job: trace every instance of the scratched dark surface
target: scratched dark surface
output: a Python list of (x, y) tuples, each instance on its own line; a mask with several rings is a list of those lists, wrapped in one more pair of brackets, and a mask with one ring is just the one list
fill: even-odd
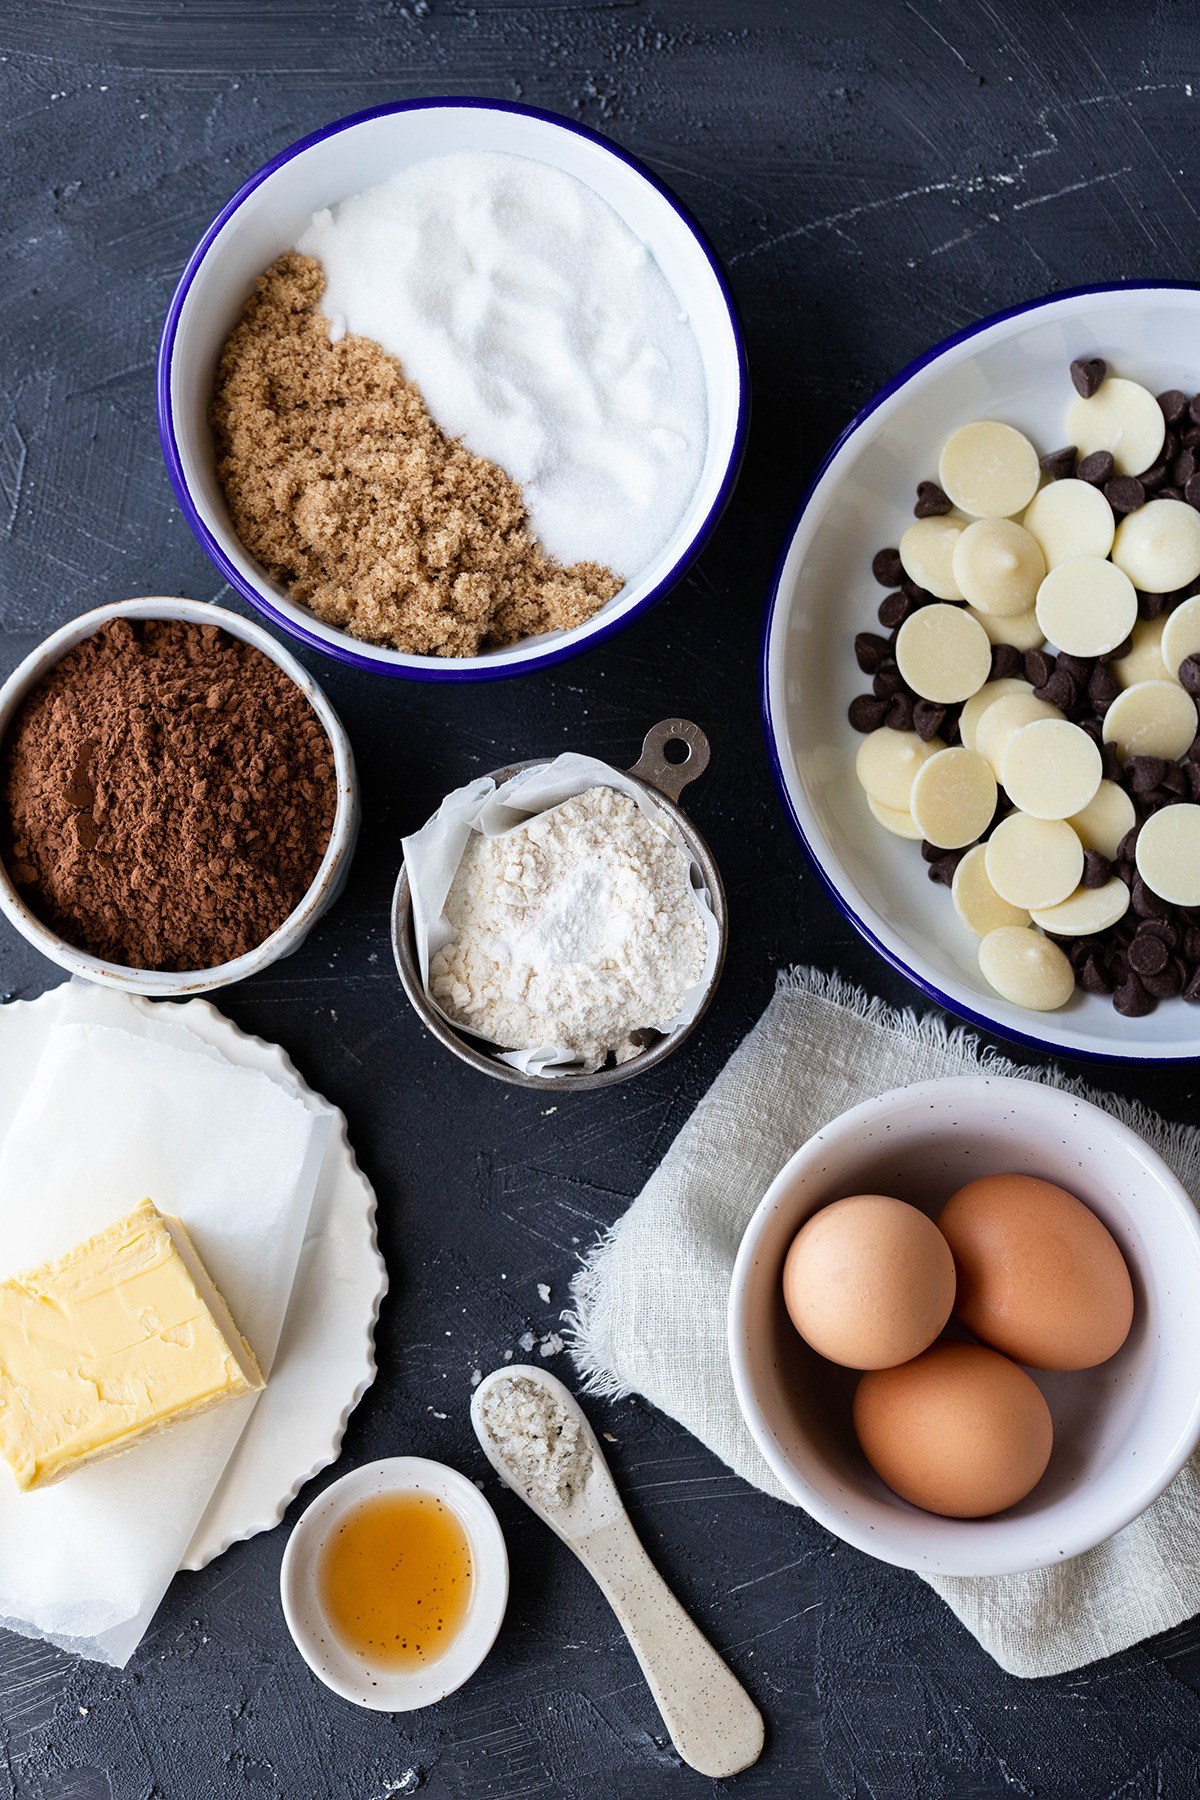
[[(380, 1377), (351, 1422), (340, 1467), (407, 1450), (485, 1474), (466, 1421), (471, 1374), (555, 1323), (579, 1249), (621, 1213), (770, 993), (777, 965), (811, 958), (901, 1002), (913, 995), (859, 944), (820, 892), (784, 822), (767, 774), (756, 709), (757, 630), (772, 562), (807, 470), (861, 399), (916, 352), (983, 313), (1076, 282), (1194, 274), (1200, 261), (1200, 32), (1189, 4), (728, 0), (512, 0), (302, 0), (298, 3), (7, 0), (0, 12), (0, 669), (85, 607), (130, 594), (179, 592), (232, 603), (175, 509), (156, 443), (151, 372), (159, 324), (186, 253), (241, 178), (296, 137), (349, 110), (432, 91), (528, 100), (584, 120), (645, 157), (700, 215), (732, 271), (758, 383), (751, 451), (733, 505), (697, 569), (653, 614), (613, 644), (552, 674), (460, 692), (381, 681), (308, 656), (350, 729), (364, 782), (365, 830), (347, 895), (292, 961), (222, 997), (238, 1024), (283, 1043), (311, 1082), (346, 1110), (359, 1157), (377, 1186), (393, 1286), (379, 1331)], [(428, 1713), (391, 1720), (344, 1705), (310, 1677), (285, 1633), (276, 1591), (287, 1524), (177, 1582), (124, 1674), (0, 1635), (4, 1793), (27, 1800), (276, 1795), (292, 1800), (613, 1795), (671, 1800), (715, 1787), (678, 1763), (613, 1618), (571, 1557), (489, 1479), (512, 1553), (513, 1599), (497, 1649), (467, 1689)], [(1195, 1794), (1200, 1743), (1200, 1628), (1191, 1625), (1071, 1677), (1026, 1684), (1001, 1674), (921, 1582), (849, 1551), (799, 1514), (751, 1491), (666, 1418), (632, 1402), (591, 1407), (638, 1525), (664, 1571), (764, 1709), (769, 1746), (736, 1791), (819, 1800), (1137, 1799)], [(407, 1009), (390, 963), (386, 916), (401, 836), (463, 779), (511, 758), (573, 746), (631, 761), (646, 725), (667, 714), (690, 715), (713, 731), (715, 762), (689, 804), (723, 867), (732, 906), (731, 960), (711, 1015), (682, 1053), (640, 1081), (557, 1105), (474, 1076), (427, 1039)], [(1194, 1113), (1194, 1074), (1113, 1071), (1104, 1078), (1180, 1119)], [(60, 978), (5, 927), (0, 936), (0, 990), (29, 998)]]

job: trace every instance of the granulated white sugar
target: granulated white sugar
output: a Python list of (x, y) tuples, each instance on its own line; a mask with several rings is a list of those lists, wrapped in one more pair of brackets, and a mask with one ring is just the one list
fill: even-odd
[(571, 175), (527, 158), (495, 153), (460, 152), (428, 159), (316, 216), (296, 247), (323, 264), (326, 286), (322, 304), (334, 342), (347, 332), (373, 339), (399, 360), (440, 427), (521, 482), (534, 531), (549, 554), (565, 564), (591, 560), (633, 581), (668, 541), (696, 488), (704, 461), (707, 431), (705, 379), (696, 339), (680, 302), (650, 252), (602, 198)]

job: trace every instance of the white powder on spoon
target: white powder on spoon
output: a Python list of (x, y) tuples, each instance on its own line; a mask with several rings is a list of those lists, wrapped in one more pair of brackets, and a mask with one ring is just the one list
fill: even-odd
[(443, 907), (455, 935), (430, 961), (430, 990), (448, 1016), (510, 1050), (559, 1045), (575, 1052), (588, 1068), (598, 1068), (611, 1052), (619, 1063), (638, 1053), (638, 1031), (664, 1027), (681, 1012), (685, 991), (702, 976), (706, 950), (706, 933), (690, 883), (688, 857), (675, 840), (620, 790), (598, 785), (534, 817), (516, 832), (489, 838), (473, 832)]
[(707, 438), (706, 388), (697, 341), (679, 301), (649, 251), (602, 198), (574, 177), (531, 159), (499, 153), (460, 152), (428, 159), (316, 216), (296, 247), (323, 264), (327, 284), (322, 303), (335, 342), (347, 332), (373, 339), (401, 362), (439, 426), (500, 465), (523, 487), (534, 531), (549, 554), (565, 564), (590, 559), (634, 581), (669, 540), (700, 480)]

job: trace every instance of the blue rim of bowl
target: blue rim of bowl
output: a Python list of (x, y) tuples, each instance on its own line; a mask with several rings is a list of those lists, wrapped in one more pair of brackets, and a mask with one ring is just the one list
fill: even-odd
[[(394, 678), (440, 682), (471, 682), (512, 678), (565, 662), (623, 631), (675, 586), (703, 549), (733, 493), (745, 454), (751, 403), (750, 377), (744, 330), (729, 279), (714, 246), (688, 208), (640, 159), (589, 127), (540, 107), (479, 97), (429, 96), (416, 100), (387, 103), (348, 115), (299, 139), (253, 173), (219, 211), (192, 251), (169, 304), (159, 345), (156, 369), (156, 396), (159, 436), (170, 482), (186, 520), (207, 556), (231, 587), (276, 626), (311, 647), (343, 663)], [(369, 653), (335, 643), (280, 611), (237, 571), (206, 527), (191, 496), (176, 443), (170, 392), (170, 373), (180, 316), (193, 281), (211, 245), (232, 216), (262, 183), (296, 156), (340, 132), (386, 115), (445, 108), (488, 110), (532, 118), (579, 136), (625, 164), (661, 196), (693, 235), (712, 270), (728, 314), (738, 365), (738, 410), (728, 462), (714, 501), (686, 549), (660, 581), (625, 613), (569, 645), (557, 644), (517, 665), (466, 669), (430, 657), (428, 666), (412, 667), (382, 662)]]
[(770, 693), (770, 645), (784, 569), (794, 541), (819, 484), (841, 451), (886, 401), (947, 352), (1005, 322), (1069, 300), (1119, 293), (1200, 292), (1200, 283), (1177, 280), (1130, 281), (1075, 286), (997, 311), (941, 340), (907, 364), (879, 388), (853, 416), (821, 458), (806, 487), (786, 534), (774, 568), (760, 642), (760, 707), (768, 760), (774, 784), (792, 829), (822, 886), (844, 917), (883, 960), (945, 1010), (997, 1036), (1041, 1052), (1097, 1064), (1194, 1061), (1194, 1049), (1148, 1056), (1133, 1052), (1086, 1050), (1020, 1031), (946, 994), (929, 978), (917, 972), (880, 939), (825, 870), (793, 806), (784, 773)]

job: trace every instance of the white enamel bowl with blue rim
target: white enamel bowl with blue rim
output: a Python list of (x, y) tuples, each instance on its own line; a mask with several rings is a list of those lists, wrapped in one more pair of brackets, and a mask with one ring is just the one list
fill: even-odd
[(885, 592), (870, 574), (874, 551), (896, 543), (911, 517), (916, 481), (936, 476), (941, 446), (956, 426), (982, 417), (1003, 420), (1026, 432), (1043, 454), (1065, 444), (1070, 360), (1102, 356), (1112, 372), (1145, 384), (1151, 391), (1200, 389), (1200, 288), (1132, 285), (1067, 293), (1000, 314), (942, 343), (903, 371), (862, 409), (825, 458), (801, 507), (777, 571), (764, 633), (762, 701), (768, 749), (787, 815), (830, 894), (857, 929), (888, 961), (940, 1005), (1016, 1041), (1081, 1057), (1180, 1060), (1200, 1055), (1200, 1008), (1178, 1000), (1162, 1003), (1145, 1019), (1123, 1019), (1106, 999), (1079, 992), (1058, 1012), (1032, 1012), (1010, 1004), (989, 987), (978, 969), (978, 941), (958, 919), (946, 889), (930, 882), (916, 844), (893, 837), (872, 819), (853, 771), (860, 738), (846, 721), (849, 702), (870, 685), (853, 658), (855, 632), (877, 628), (876, 609)]
[[(563, 661), (626, 627), (677, 582), (705, 542), (733, 490), (744, 447), (749, 407), (749, 382), (742, 334), (730, 289), (715, 253), (682, 204), (635, 158), (585, 127), (536, 109), (489, 100), (431, 99), (386, 106), (342, 119), (294, 144), (249, 178), (217, 216), (191, 255), (170, 305), (159, 350), (157, 384), (160, 435), (168, 471), (184, 515), (223, 577), (271, 622), (341, 661), (396, 677), (459, 682), (513, 676)], [(235, 537), (217, 480), (207, 416), (218, 355), (261, 271), (298, 241), (316, 209), (332, 206), (422, 160), (453, 151), (498, 151), (529, 157), (577, 177), (607, 201), (652, 253), (687, 314), (699, 345), (707, 385), (708, 441), (702, 476), (685, 514), (657, 556), (589, 621), (567, 632), (549, 633), (476, 657), (452, 659), (409, 654), (368, 644), (320, 620), (269, 577)]]
[[(1200, 1309), (1200, 1218), (1188, 1194), (1160, 1157), (1128, 1126), (1076, 1095), (1026, 1079), (974, 1076), (915, 1084), (867, 1101), (835, 1119), (794, 1154), (770, 1186), (745, 1230), (730, 1283), (728, 1349), (737, 1398), (752, 1437), (785, 1491), (814, 1518), (858, 1549), (901, 1567), (943, 1576), (993, 1576), (1050, 1566), (1097, 1546), (1144, 1511), (1178, 1473), (1200, 1439), (1200, 1394), (1195, 1379), (1195, 1322)], [(797, 1231), (819, 1206), (861, 1191), (895, 1195), (932, 1216), (968, 1180), (1004, 1171), (1037, 1176), (1066, 1188), (1097, 1214), (1121, 1248), (1132, 1279), (1136, 1308), (1130, 1334), (1117, 1354), (1096, 1368), (1066, 1373), (1029, 1371), (1046, 1398), (1054, 1424), (1054, 1446), (1046, 1472), (1028, 1497), (1001, 1515), (968, 1521), (940, 1517), (902, 1501), (871, 1470), (857, 1444), (850, 1415), (857, 1373), (828, 1363), (804, 1343), (787, 1318), (782, 1292), (783, 1261)]]

